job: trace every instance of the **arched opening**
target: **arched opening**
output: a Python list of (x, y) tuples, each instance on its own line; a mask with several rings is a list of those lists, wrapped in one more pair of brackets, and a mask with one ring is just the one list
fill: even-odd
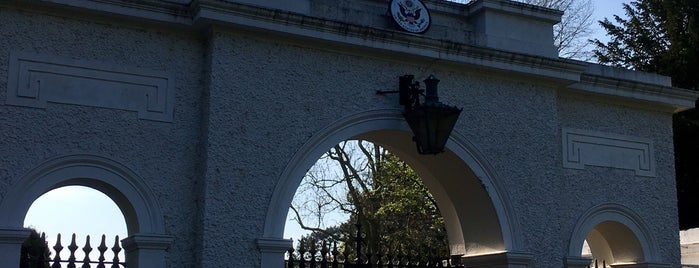
[[(499, 255), (491, 259), (502, 263), (518, 248), (517, 241), (518, 234), (514, 226), (508, 202), (491, 169), (475, 148), (455, 132), (447, 143), (447, 152), (437, 155), (420, 155), (416, 152), (411, 133), (404, 121), (399, 110), (374, 110), (344, 118), (312, 137), (291, 160), (275, 188), (265, 224), (264, 237), (258, 240), (258, 246), (262, 254), (262, 267), (281, 267), (283, 259), (283, 252), (291, 246), (291, 241), (282, 238), (289, 205), (304, 174), (327, 149), (343, 140), (352, 139), (368, 140), (385, 147), (411, 166), (423, 180), (428, 189), (436, 198), (446, 224), (452, 254), (463, 254), (466, 258)], [(518, 263), (528, 262), (526, 255), (518, 255)], [(481, 257), (478, 263), (489, 262)]]
[(389, 149), (410, 165), (423, 180), (424, 184), (433, 195), (437, 202), (445, 222), (449, 239), (451, 253), (455, 255), (474, 256), (499, 253), (508, 251), (504, 241), (501, 223), (489, 194), (484, 186), (484, 184), (474, 173), (451, 149), (439, 155), (422, 156), (417, 154), (412, 138), (412, 133), (399, 130), (382, 130), (365, 133), (359, 136), (373, 141)]
[(623, 264), (642, 263), (645, 258), (639, 241), (630, 229), (618, 222), (610, 221), (606, 221), (597, 225), (591, 230), (586, 238), (590, 250), (591, 258), (599, 263), (614, 264)]
[[(371, 262), (389, 263), (389, 255), (394, 256), (390, 262), (397, 263), (397, 256), (408, 255), (412, 258), (437, 258), (441, 261), (449, 260), (451, 255), (446, 228), (437, 201), (414, 170), (396, 155), (378, 144), (365, 140), (347, 140), (330, 148), (307, 173), (297, 191), (288, 213), (284, 237), (294, 238), (296, 252), (289, 255), (289, 262), (303, 262), (302, 253), (310, 251), (313, 246), (327, 250), (324, 256), (328, 259), (334, 259), (344, 254), (366, 258), (374, 257)], [(363, 251), (357, 256), (359, 246)]]
[[(93, 250), (87, 255), (90, 261), (98, 261), (101, 257), (108, 265), (122, 263), (125, 259), (125, 255), (121, 247), (120, 238), (127, 238), (127, 229), (124, 217), (118, 206), (105, 194), (89, 187), (79, 186), (65, 186), (48, 191), (33, 202), (24, 220), (24, 226), (45, 235), (45, 240), (48, 246), (51, 263), (58, 260), (68, 261), (72, 250), (66, 247), (74, 242), (80, 248), (72, 252), (78, 261), (84, 261), (86, 255), (82, 249), (88, 244)], [(38, 260), (37, 256), (30, 256), (23, 255), (23, 260)], [(58, 244), (63, 246), (60, 252), (56, 252), (54, 246)]]
[(127, 228), (128, 236), (122, 240), (127, 267), (165, 267), (165, 252), (174, 238), (164, 234), (163, 218), (159, 206), (155, 200), (153, 195), (140, 177), (124, 166), (110, 159), (98, 156), (88, 155), (71, 155), (47, 161), (20, 178), (0, 203), (0, 227), (0, 253), (2, 259), (14, 262), (18, 261), (20, 245), (29, 234), (23, 227), (25, 217), (31, 205), (42, 195), (54, 189), (72, 185), (80, 185), (92, 188), (106, 195), (116, 204), (123, 215)]
[[(626, 207), (616, 204), (604, 204), (592, 208), (582, 216), (574, 230), (565, 267), (586, 267), (596, 260), (600, 266), (603, 262), (609, 265), (623, 265), (627, 264), (640, 265), (651, 263), (663, 263), (658, 258), (657, 246), (652, 236), (638, 216)], [(587, 254), (586, 245), (589, 250)]]

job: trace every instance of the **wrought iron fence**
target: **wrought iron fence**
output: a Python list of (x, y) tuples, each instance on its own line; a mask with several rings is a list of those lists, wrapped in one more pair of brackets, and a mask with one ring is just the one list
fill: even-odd
[[(69, 268), (75, 268), (79, 266), (81, 268), (92, 268), (93, 266), (97, 268), (126, 268), (125, 263), (119, 259), (119, 254), (122, 250), (120, 243), (119, 237), (115, 236), (114, 245), (110, 248), (106, 246), (106, 236), (102, 235), (101, 241), (100, 245), (96, 248), (98, 255), (97, 260), (92, 260), (90, 256), (94, 249), (90, 246), (90, 235), (87, 236), (85, 245), (81, 248), (76, 244), (76, 235), (73, 234), (70, 244), (65, 248), (61, 243), (61, 235), (57, 234), (56, 244), (52, 246), (53, 251), (40, 253), (35, 256), (23, 256), (21, 267), (36, 268), (60, 268), (64, 267)], [(66, 260), (61, 259), (61, 253), (64, 249), (68, 250), (69, 256)], [(111, 261), (105, 258), (105, 254), (109, 249), (114, 255)], [(76, 252), (81, 249), (85, 256), (80, 260), (76, 258)], [(45, 234), (42, 232), (41, 239), (43, 244), (47, 244)], [(53, 254), (53, 258), (49, 257)]]
[(607, 265), (605, 260), (603, 260), (600, 262), (599, 260), (595, 259), (593, 263), (593, 264), (587, 266), (587, 268), (609, 268), (613, 267), (611, 265)]
[(354, 238), (355, 244), (354, 252), (350, 254), (348, 245), (345, 245), (343, 252), (339, 252), (336, 241), (330, 245), (325, 241), (300, 241), (300, 249), (297, 251), (291, 247), (287, 252), (285, 260), (285, 268), (418, 268), (451, 267), (465, 267), (461, 263), (461, 255), (456, 255), (448, 257), (428, 256), (415, 256), (400, 254), (364, 252), (362, 249), (363, 240), (361, 230), (361, 226), (357, 224), (357, 234)]
[(285, 268), (418, 268), (451, 267), (465, 267), (451, 258), (428, 257), (384, 254), (363, 254), (359, 257), (355, 258), (351, 258), (348, 253), (341, 253), (336, 250), (335, 244), (332, 251), (325, 247), (320, 250), (313, 249), (303, 252), (294, 253), (293, 249), (289, 249), (285, 263)]

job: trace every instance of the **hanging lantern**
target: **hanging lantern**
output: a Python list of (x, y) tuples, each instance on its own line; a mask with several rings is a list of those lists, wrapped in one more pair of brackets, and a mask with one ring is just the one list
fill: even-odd
[[(416, 144), (418, 153), (423, 154), (437, 154), (443, 152), (446, 143), (457, 121), (462, 109), (447, 105), (439, 102), (438, 93), (438, 86), (439, 80), (432, 75), (423, 81), (425, 84), (425, 90), (419, 89), (419, 82), (414, 81), (414, 75), (404, 75), (399, 78), (399, 103), (405, 107), (403, 115), (412, 131), (414, 135), (413, 140)], [(424, 91), (424, 97), (425, 101), (421, 105), (419, 95)], [(389, 93), (396, 93), (396, 91), (379, 91), (380, 94)]]

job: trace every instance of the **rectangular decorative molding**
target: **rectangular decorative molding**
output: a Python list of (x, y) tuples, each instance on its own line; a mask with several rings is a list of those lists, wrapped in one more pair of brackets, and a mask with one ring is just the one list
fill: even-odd
[(593, 166), (608, 167), (632, 170), (639, 176), (655, 177), (656, 175), (653, 144), (651, 140), (637, 137), (577, 129), (562, 128), (563, 160), (563, 168), (583, 169), (587, 166)]
[(10, 59), (7, 99), (6, 104), (39, 108), (46, 108), (47, 102), (98, 107), (134, 111), (138, 113), (138, 118), (157, 121), (172, 122), (174, 106), (174, 80), (168, 73), (132, 67), (126, 67), (119, 65), (113, 65), (40, 55), (21, 53), (12, 53)]

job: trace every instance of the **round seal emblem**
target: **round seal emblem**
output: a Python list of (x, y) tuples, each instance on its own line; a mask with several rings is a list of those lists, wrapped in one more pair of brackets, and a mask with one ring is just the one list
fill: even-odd
[(421, 0), (391, 0), (389, 4), (389, 11), (393, 19), (398, 25), (401, 28), (406, 31), (413, 33), (424, 33), (430, 27), (431, 21), (429, 11)]

